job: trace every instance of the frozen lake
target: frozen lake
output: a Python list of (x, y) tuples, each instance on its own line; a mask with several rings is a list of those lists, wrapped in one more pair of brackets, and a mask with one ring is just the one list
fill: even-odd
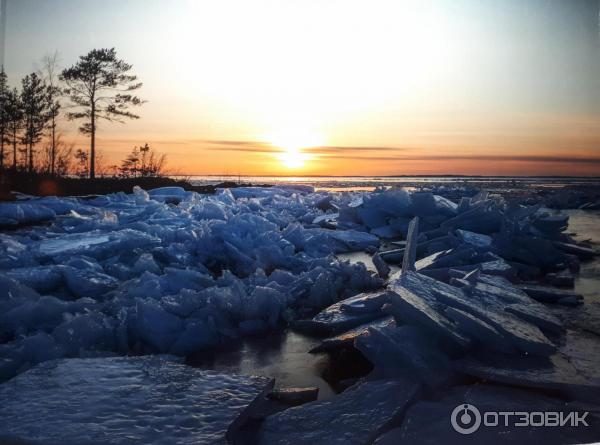
[(185, 179), (189, 179), (193, 185), (212, 185), (224, 182), (237, 182), (255, 184), (292, 184), (313, 186), (317, 190), (324, 190), (332, 192), (363, 191), (371, 191), (378, 187), (404, 187), (410, 189), (417, 187), (438, 186), (455, 186), (484, 188), (489, 190), (526, 189), (534, 188), (539, 189), (560, 189), (567, 186), (572, 187), (589, 186), (600, 187), (600, 179), (593, 177), (495, 177), (466, 176), (462, 177), (442, 176), (348, 176), (344, 177), (338, 176), (246, 176), (224, 175), (222, 176), (201, 176), (181, 177)]

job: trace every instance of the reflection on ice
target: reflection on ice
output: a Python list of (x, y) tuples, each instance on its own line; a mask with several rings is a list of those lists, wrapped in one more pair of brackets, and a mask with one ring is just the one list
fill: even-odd
[(105, 243), (109, 241), (109, 235), (78, 235), (68, 237), (49, 239), (40, 242), (39, 249), (41, 253), (49, 255), (55, 255), (81, 249), (97, 244)]
[(269, 384), (270, 379), (203, 371), (160, 357), (73, 359), (46, 362), (0, 386), (0, 440), (11, 437), (45, 443), (77, 444), (92, 443), (198, 444), (202, 443), (225, 444), (225, 435), (230, 425), (242, 412)]

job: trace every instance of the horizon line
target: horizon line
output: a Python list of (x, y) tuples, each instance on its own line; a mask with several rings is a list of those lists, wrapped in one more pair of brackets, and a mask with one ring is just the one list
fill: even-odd
[(272, 174), (211, 174), (189, 173), (175, 173), (173, 174), (167, 174), (168, 177), (184, 177), (188, 176), (211, 177), (251, 177), (300, 178), (503, 178), (560, 179), (578, 178), (585, 179), (596, 179), (600, 180), (600, 175), (475, 175), (453, 174), (426, 174), (404, 175), (349, 175), (297, 174), (282, 175)]

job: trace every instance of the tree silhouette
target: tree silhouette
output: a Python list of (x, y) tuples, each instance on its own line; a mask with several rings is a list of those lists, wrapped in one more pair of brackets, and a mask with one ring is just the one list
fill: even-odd
[(90, 166), (89, 170), (90, 178), (95, 178), (95, 167), (96, 153), (95, 140), (98, 120), (124, 122), (124, 118), (135, 119), (140, 117), (128, 111), (130, 106), (140, 106), (144, 101), (129, 93), (140, 88), (143, 84), (137, 81), (137, 76), (128, 74), (133, 66), (117, 58), (115, 48), (110, 49), (95, 49), (80, 58), (76, 64), (62, 71), (61, 77), (65, 82), (67, 86), (66, 92), (74, 106), (80, 110), (67, 113), (68, 119), (85, 121), (80, 127), (80, 132), (90, 135)]
[(14, 89), (8, 92), (5, 111), (8, 117), (8, 131), (7, 131), (9, 142), (12, 143), (13, 149), (13, 159), (12, 168), (17, 169), (17, 146), (19, 142), (19, 134), (23, 127), (23, 109), (19, 92), (15, 87)]
[(83, 178), (88, 175), (88, 153), (80, 149), (77, 149), (74, 156), (76, 160), (78, 167), (76, 173), (79, 177)]
[(7, 136), (10, 119), (8, 112), (8, 108), (9, 94), (10, 92), (7, 81), (7, 77), (3, 68), (0, 71), (0, 169), (4, 168), (4, 146), (7, 141)]
[(34, 169), (34, 147), (41, 139), (47, 122), (49, 118), (49, 113), (50, 103), (48, 99), (47, 88), (42, 78), (35, 73), (31, 73), (23, 78), (22, 83), (21, 100), (23, 109), (24, 121), (24, 132), (22, 137), (22, 141), (29, 155), (28, 164), (28, 169), (31, 173)]
[(133, 148), (129, 155), (121, 162), (121, 166), (118, 169), (121, 176), (125, 178), (134, 177), (157, 177), (164, 174), (166, 159), (166, 155), (157, 155), (147, 142), (142, 146)]
[(55, 171), (58, 145), (57, 130), (57, 121), (60, 114), (61, 106), (60, 99), (62, 92), (59, 83), (58, 69), (59, 57), (58, 51), (53, 54), (45, 56), (42, 60), (42, 69), (41, 73), (44, 78), (47, 85), (47, 90), (49, 105), (49, 123), (48, 128), (50, 132), (49, 136), (50, 140), (50, 149), (49, 170), (51, 174), (55, 174)]
[(140, 160), (140, 153), (137, 147), (134, 147), (129, 155), (122, 161), (120, 169), (121, 175), (124, 177), (136, 177), (139, 171), (138, 164)]

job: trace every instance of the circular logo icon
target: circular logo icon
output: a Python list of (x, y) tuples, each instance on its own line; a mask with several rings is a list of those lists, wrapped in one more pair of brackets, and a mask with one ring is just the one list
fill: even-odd
[(455, 431), (461, 434), (467, 435), (473, 433), (478, 430), (481, 424), (481, 415), (478, 409), (474, 406), (470, 404), (461, 404), (454, 409), (451, 415), (451, 424)]

